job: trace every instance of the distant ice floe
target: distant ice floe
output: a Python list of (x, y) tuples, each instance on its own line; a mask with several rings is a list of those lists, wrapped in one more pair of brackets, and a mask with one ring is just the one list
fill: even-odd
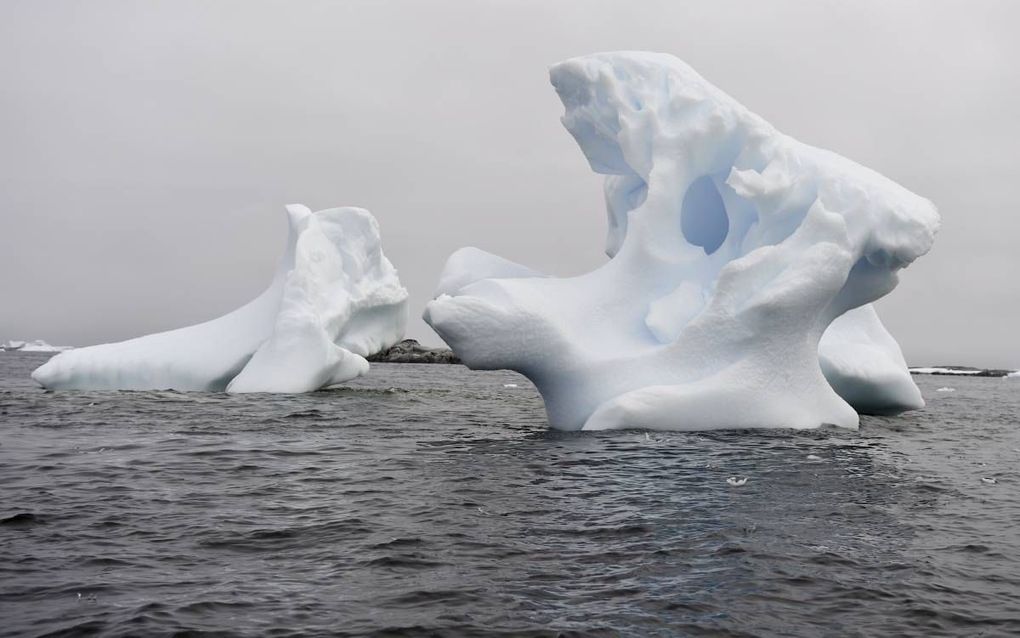
[(74, 348), (73, 346), (64, 346), (52, 345), (42, 340), (25, 341), (13, 340), (9, 340), (4, 342), (0, 343), (0, 351), (37, 352), (60, 352), (70, 350)]
[(917, 374), (948, 375), (970, 376), (980, 374), (982, 370), (974, 369), (966, 369), (935, 367), (913, 367), (909, 369), (909, 372)]
[(50, 389), (131, 390), (162, 389), (241, 392), (306, 392), (345, 381), (365, 373), (370, 366), (365, 358), (400, 341), (405, 331), (407, 291), (401, 286), (395, 269), (382, 252), (379, 225), (368, 211), (357, 208), (337, 208), (314, 212), (301, 205), (288, 206), (289, 239), (272, 284), (259, 297), (229, 314), (201, 324), (120, 342), (76, 349), (58, 355), (32, 373), (35, 380)]
[(1017, 375), (1017, 371), (1002, 369), (982, 369), (965, 366), (937, 366), (935, 367), (913, 367), (908, 370), (912, 374), (982, 377), (1003, 378)]
[(544, 399), (550, 426), (563, 430), (636, 428), (678, 430), (753, 428), (814, 428), (826, 423), (856, 429), (859, 411), (890, 414), (924, 405), (899, 349), (869, 304), (896, 288), (899, 272), (930, 249), (940, 222), (934, 205), (882, 176), (834, 153), (805, 145), (780, 132), (671, 55), (622, 51), (575, 58), (551, 67), (551, 81), (566, 109), (561, 121), (580, 146), (594, 172), (603, 174), (609, 225), (605, 266), (577, 277), (553, 278), (472, 247), (456, 251), (448, 260), (424, 317), (470, 368), (516, 370), (532, 380)]

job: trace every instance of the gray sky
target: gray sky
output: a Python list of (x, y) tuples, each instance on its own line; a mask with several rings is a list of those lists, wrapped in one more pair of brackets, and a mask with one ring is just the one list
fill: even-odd
[(567, 57), (606, 50), (645, 49), (674, 53), (733, 96), (797, 139), (834, 150), (885, 174), (938, 204), (944, 225), (932, 252), (903, 272), (901, 286), (879, 304), (880, 313), (912, 364), (945, 363), (1019, 367), (1020, 217), (1014, 210), (1020, 198), (1020, 2), (647, 1), (240, 1), (176, 0), (138, 2), (2, 0), (0, 4), (0, 339), (31, 338), (80, 345), (116, 340), (213, 318), (251, 299), (269, 282), (285, 237), (284, 204), (299, 202), (316, 209), (348, 204), (369, 208), (381, 222), (384, 248), (411, 294), (410, 337), (440, 343), (419, 317), (447, 256), (459, 246), (473, 245), (556, 275), (578, 274), (602, 263), (605, 222), (600, 183), (559, 121), (563, 109), (547, 79), (547, 66)]

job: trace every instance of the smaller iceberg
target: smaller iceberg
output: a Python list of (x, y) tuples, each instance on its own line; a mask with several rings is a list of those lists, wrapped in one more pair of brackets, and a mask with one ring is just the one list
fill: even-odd
[(14, 340), (8, 340), (0, 344), (0, 351), (37, 352), (60, 352), (73, 349), (73, 346), (66, 346), (52, 345), (43, 340), (24, 341)]
[(407, 291), (400, 285), (396, 270), (383, 254), (378, 223), (367, 210), (348, 207), (313, 212), (301, 204), (286, 207), (289, 230), (287, 248), (270, 286), (253, 301), (222, 317), (201, 324), (119, 342), (76, 349), (56, 355), (32, 374), (32, 378), (48, 389), (107, 390), (173, 389), (183, 391), (273, 392), (308, 392), (364, 375), (370, 365), (365, 358), (402, 340), (407, 320)]

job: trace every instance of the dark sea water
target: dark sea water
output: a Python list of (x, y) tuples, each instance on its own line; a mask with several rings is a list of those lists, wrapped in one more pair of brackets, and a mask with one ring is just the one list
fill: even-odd
[[(510, 372), (472, 372), (460, 366), (373, 364), (371, 374), (339, 389), (298, 396), (200, 394), (175, 392), (47, 393), (26, 376), (49, 355), (0, 352), (0, 635), (161, 635), (177, 633), (262, 636), (327, 635), (996, 636), (1020, 635), (1020, 379), (918, 377), (929, 408), (898, 418), (865, 418), (860, 432), (549, 433), (540, 399), (528, 381)], [(741, 488), (726, 484), (730, 475), (749, 478)]]

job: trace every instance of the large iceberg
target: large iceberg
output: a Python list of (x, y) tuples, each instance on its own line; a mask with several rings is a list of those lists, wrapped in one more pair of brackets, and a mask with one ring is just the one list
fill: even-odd
[(313, 212), (304, 206), (292, 205), (286, 208), (290, 231), (287, 246), (270, 287), (250, 303), (222, 317), (201, 324), (119, 342), (77, 349), (59, 354), (33, 372), (33, 379), (50, 389), (125, 390), (168, 389), (187, 391), (274, 392), (307, 392), (363, 375), (370, 367), (365, 358), (402, 340), (407, 320), (407, 292), (401, 285), (394, 267), (383, 254), (377, 221), (365, 209), (346, 207)]
[(895, 288), (898, 271), (929, 250), (940, 222), (934, 205), (878, 174), (836, 154), (806, 145), (786, 136), (708, 82), (680, 60), (665, 54), (626, 52), (591, 55), (562, 62), (551, 69), (551, 80), (566, 109), (562, 121), (596, 172), (604, 174), (609, 223), (606, 264), (587, 275), (555, 279), (473, 248), (459, 250), (449, 258), (435, 297), (423, 315), (468, 366), (481, 369), (510, 368), (530, 377), (544, 398), (550, 425), (565, 430), (627, 428), (676, 429), (858, 427), (858, 415), (848, 401), (864, 411), (891, 413), (924, 405), (897, 346), (869, 304)]

